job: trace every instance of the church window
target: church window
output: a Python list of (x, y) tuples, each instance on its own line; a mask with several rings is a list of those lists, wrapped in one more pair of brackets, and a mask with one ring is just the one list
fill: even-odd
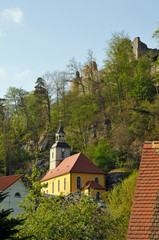
[(58, 192), (60, 192), (60, 180), (58, 180)]
[(21, 194), (18, 192), (16, 192), (15, 195), (16, 198), (21, 198)]
[(95, 182), (98, 183), (99, 183), (99, 178), (97, 177), (95, 177)]
[(78, 176), (77, 179), (77, 189), (81, 189), (81, 177)]
[(54, 193), (54, 182), (52, 182), (52, 193)]
[(59, 135), (59, 140), (61, 140), (61, 135)]
[(61, 153), (61, 158), (64, 158), (64, 148), (62, 148)]
[(66, 190), (66, 178), (64, 178), (64, 190)]
[(52, 158), (54, 158), (54, 152), (52, 152)]

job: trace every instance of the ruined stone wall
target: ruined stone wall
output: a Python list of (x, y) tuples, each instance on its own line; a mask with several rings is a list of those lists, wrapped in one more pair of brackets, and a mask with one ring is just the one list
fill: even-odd
[(81, 92), (83, 91), (85, 86), (89, 84), (89, 81), (93, 80), (94, 84), (95, 83), (99, 82), (99, 73), (98, 71), (96, 62), (92, 61), (91, 61), (88, 67), (88, 65), (87, 65), (83, 67), (82, 76), (82, 77), (79, 76), (79, 72), (76, 72), (76, 74), (75, 78), (72, 79), (70, 85), (70, 91), (72, 91), (76, 89), (77, 88), (78, 88), (80, 93)]
[[(97, 68), (97, 66), (96, 62), (92, 61), (91, 61), (89, 65), (84, 66), (82, 73), (82, 76), (80, 76), (78, 71), (77, 70), (75, 78), (72, 79), (70, 85), (70, 91), (75, 91), (73, 90), (77, 89), (79, 90), (79, 94), (83, 92), (85, 89), (85, 92), (89, 92), (90, 90), (89, 88), (88, 90), (89, 82), (91, 79), (94, 83), (94, 87), (92, 83), (91, 86), (95, 89), (101, 79), (101, 75)], [(156, 60), (158, 55), (159, 57), (159, 51), (158, 49), (154, 49), (148, 48), (146, 44), (142, 42), (141, 42), (139, 37), (136, 37), (132, 42), (132, 48), (136, 59), (138, 59), (146, 54), (151, 54), (155, 62), (155, 58)], [(151, 73), (153, 74), (157, 71), (159, 70), (159, 67), (158, 67), (153, 64), (152, 66)]]
[(139, 37), (138, 37), (134, 38), (134, 39), (132, 43), (133, 52), (134, 52), (136, 59), (137, 59), (145, 55), (146, 54), (150, 53), (155, 57), (159, 55), (159, 51), (158, 49), (154, 49), (148, 48), (146, 44), (142, 42), (141, 42)]

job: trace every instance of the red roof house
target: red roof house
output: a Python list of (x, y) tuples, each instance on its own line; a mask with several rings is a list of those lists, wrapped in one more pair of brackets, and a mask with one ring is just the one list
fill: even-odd
[(127, 240), (142, 240), (159, 239), (159, 140), (154, 142), (145, 142), (144, 145), (141, 160), (138, 177), (135, 192), (131, 213), (130, 219), (127, 236)]
[(28, 195), (29, 191), (28, 187), (32, 185), (31, 184), (29, 180), (23, 175), (13, 175), (11, 176), (4, 176), (0, 177), (0, 191), (2, 191), (4, 193), (8, 193), (8, 195), (0, 204), (0, 209), (3, 205), (4, 207), (4, 209), (8, 209), (12, 208), (14, 210), (13, 215), (14, 216), (15, 216), (19, 213), (23, 212), (23, 210), (22, 209), (18, 207), (19, 203), (19, 201), (24, 200), (26, 195)]

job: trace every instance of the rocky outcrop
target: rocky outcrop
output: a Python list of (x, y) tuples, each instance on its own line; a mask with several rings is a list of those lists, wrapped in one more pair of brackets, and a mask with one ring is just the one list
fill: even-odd
[(24, 146), (23, 144), (22, 148), (27, 151), (31, 154), (39, 152), (43, 152), (49, 150), (54, 141), (54, 136), (52, 134), (48, 133), (47, 133), (43, 135), (42, 135), (39, 140), (40, 141), (36, 142), (33, 140), (28, 140), (28, 141)]
[(89, 65), (90, 66), (86, 65), (83, 67), (82, 76), (81, 78), (78, 71), (77, 70), (75, 78), (72, 79), (70, 85), (70, 91), (73, 91), (78, 88), (79, 92), (79, 93), (84, 92), (82, 91), (88, 92), (88, 90), (86, 86), (90, 83), (89, 82), (93, 80), (94, 84), (97, 84), (99, 81), (100, 80), (96, 62), (92, 61), (91, 61)]
[(39, 140), (37, 146), (38, 144), (38, 152), (43, 152), (47, 150), (50, 145), (50, 143), (53, 143), (53, 139), (54, 139), (52, 134), (48, 133), (46, 133), (46, 134), (41, 136)]
[(120, 172), (111, 172), (106, 174), (106, 188), (107, 190), (111, 189), (117, 184), (118, 184), (127, 177), (129, 176), (130, 172), (122, 172), (118, 171)]

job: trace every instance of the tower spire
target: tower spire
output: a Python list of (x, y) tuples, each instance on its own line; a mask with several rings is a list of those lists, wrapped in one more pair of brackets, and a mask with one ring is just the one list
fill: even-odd
[(55, 135), (55, 142), (51, 148), (50, 151), (50, 170), (56, 168), (63, 159), (70, 156), (70, 149), (69, 145), (65, 142), (65, 133), (62, 126), (61, 122), (60, 120), (60, 125), (58, 130)]

